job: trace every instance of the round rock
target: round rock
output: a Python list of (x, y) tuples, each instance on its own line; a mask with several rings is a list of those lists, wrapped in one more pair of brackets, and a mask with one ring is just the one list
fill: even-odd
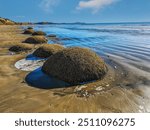
[(19, 52), (31, 50), (32, 48), (32, 47), (27, 45), (23, 45), (23, 42), (22, 44), (11, 46), (9, 49), (9, 51), (15, 52)]
[(43, 36), (33, 36), (28, 38), (23, 42), (28, 43), (34, 44), (47, 43), (48, 42), (47, 38)]
[(46, 33), (42, 31), (37, 31), (32, 34), (33, 36), (38, 35), (44, 35), (45, 37)]
[(26, 29), (23, 34), (33, 34), (34, 32), (34, 30), (32, 29)]
[(102, 59), (95, 53), (88, 49), (76, 47), (72, 47), (74, 48), (67, 48), (55, 54), (48, 58), (48, 59), (44, 64), (42, 68), (42, 71), (51, 76), (53, 76), (59, 79), (69, 83), (72, 85), (75, 85), (91, 81), (101, 79), (104, 77), (107, 72), (107, 68), (106, 65)]
[(41, 58), (45, 58), (49, 57), (54, 54), (64, 49), (65, 48), (61, 45), (57, 44), (44, 44), (44, 45), (40, 47), (36, 50), (34, 51), (33, 55)]

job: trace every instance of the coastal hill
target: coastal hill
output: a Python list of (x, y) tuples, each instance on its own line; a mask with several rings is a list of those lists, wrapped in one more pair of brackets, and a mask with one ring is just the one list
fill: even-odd
[(15, 22), (7, 18), (4, 18), (0, 17), (0, 25), (30, 25), (34, 23), (26, 22)]
[(50, 24), (83, 24), (81, 25), (85, 24), (87, 23), (78, 22), (72, 23), (58, 23), (48, 22), (46, 21), (34, 23), (30, 22), (14, 22), (14, 21), (7, 18), (4, 18), (0, 17), (0, 25), (25, 25), (38, 24), (44, 25), (47, 24), (47, 25)]
[(40, 22), (36, 23), (26, 22), (15, 22), (7, 18), (4, 18), (0, 17), (0, 25), (23, 25), (36, 24), (54, 24), (50, 22)]
[(13, 25), (17, 23), (9, 19), (0, 17), (0, 25)]

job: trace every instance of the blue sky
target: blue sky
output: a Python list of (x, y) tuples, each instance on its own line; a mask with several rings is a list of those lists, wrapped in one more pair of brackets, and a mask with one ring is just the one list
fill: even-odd
[(0, 0), (0, 16), (3, 17), (9, 18), (16, 21), (27, 21), (36, 22), (41, 21), (62, 22), (97, 22), (95, 23), (104, 22), (150, 22), (150, 0)]

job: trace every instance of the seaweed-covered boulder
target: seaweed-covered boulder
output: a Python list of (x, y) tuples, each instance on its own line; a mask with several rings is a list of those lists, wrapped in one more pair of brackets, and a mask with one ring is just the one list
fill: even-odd
[(14, 45), (9, 48), (9, 51), (16, 52), (20, 52), (27, 51), (32, 49), (32, 47), (28, 45), (26, 45), (22, 43), (23, 44)]
[(55, 34), (51, 34), (46, 36), (48, 37), (48, 38), (54, 42), (57, 42), (61, 40), (62, 39), (58, 38)]
[(50, 34), (48, 35), (47, 36), (47, 37), (51, 38), (55, 38), (58, 37), (54, 34)]
[(36, 31), (32, 34), (33, 36), (38, 35), (44, 35), (45, 37), (46, 33), (42, 31)]
[(69, 40), (73, 40), (70, 38), (61, 38), (61, 40), (68, 41)]
[(33, 34), (34, 32), (34, 30), (32, 29), (26, 29), (23, 34)]
[(36, 50), (33, 52), (33, 55), (41, 58), (45, 58), (49, 57), (54, 54), (64, 49), (65, 48), (61, 45), (57, 44), (44, 44), (44, 45), (40, 47)]
[(29, 27), (26, 29), (33, 29), (33, 27)]
[(46, 37), (42, 36), (33, 36), (28, 38), (24, 41), (25, 43), (36, 44), (47, 43), (48, 41)]
[(76, 47), (72, 48), (67, 48), (55, 54), (48, 58), (48, 59), (44, 64), (42, 68), (42, 71), (49, 75), (53, 76), (59, 79), (69, 83), (73, 85), (79, 84), (85, 82), (101, 79), (103, 78), (107, 71), (107, 68), (103, 60), (95, 53), (88, 49)]

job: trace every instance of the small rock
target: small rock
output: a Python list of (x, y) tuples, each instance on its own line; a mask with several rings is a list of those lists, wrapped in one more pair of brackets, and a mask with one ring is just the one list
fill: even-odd
[(103, 90), (102, 86), (97, 87), (96, 89), (94, 90), (99, 91)]
[(74, 89), (75, 93), (76, 92), (83, 90), (85, 88), (87, 88), (87, 86), (81, 85), (83, 86), (79, 86)]
[(111, 85), (107, 84), (106, 87), (109, 87)]

